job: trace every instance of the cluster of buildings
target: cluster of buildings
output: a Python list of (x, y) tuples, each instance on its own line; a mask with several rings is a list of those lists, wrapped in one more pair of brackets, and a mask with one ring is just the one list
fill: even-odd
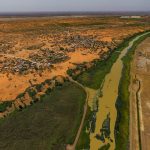
[(52, 66), (50, 65), (65, 61), (69, 59), (69, 57), (65, 52), (61, 51), (56, 51), (58, 52), (49, 49), (47, 48), (43, 49), (40, 49), (42, 50), (38, 52), (40, 53), (32, 53), (29, 55), (29, 59), (35, 62), (37, 62), (43, 65), (43, 66), (47, 65), (47, 67)]
[(39, 69), (39, 67), (38, 63), (27, 60), (26, 60), (19, 58), (7, 58), (3, 60), (0, 60), (0, 72), (7, 73), (9, 72), (13, 74), (17, 73), (22, 74), (26, 74), (32, 71)]
[(143, 17), (139, 16), (122, 16), (119, 18), (127, 19), (131, 18), (132, 19), (139, 19)]
[(50, 69), (53, 67), (53, 63), (54, 64), (65, 61), (69, 59), (69, 55), (68, 57), (65, 51), (55, 51), (51, 50), (48, 48), (42, 48), (44, 49), (40, 49), (38, 53), (30, 53), (28, 58), (20, 58), (13, 56), (14, 57), (10, 57), (10, 55), (8, 52), (6, 53), (3, 52), (3, 55), (0, 55), (1, 59), (0, 60), (0, 72), (3, 73), (9, 73), (16, 74), (14, 73), (25, 74), (32, 73), (38, 70), (41, 71), (46, 69)]
[(104, 41), (100, 41), (96, 40), (96, 37), (90, 36), (84, 36), (76, 35), (74, 36), (66, 37), (62, 42), (61, 44), (66, 43), (68, 45), (73, 45), (71, 46), (75, 49), (76, 48), (81, 48), (88, 49), (96, 51), (97, 50), (103, 50), (104, 48), (113, 49), (116, 47), (117, 43), (114, 41), (110, 42)]
[(14, 43), (13, 42), (5, 41), (0, 41), (0, 52), (5, 53), (5, 54), (8, 53), (14, 53), (14, 51), (12, 49), (14, 45)]
[[(5, 42), (4, 44), (0, 43), (0, 52), (1, 52), (5, 55), (4, 59), (0, 59), (0, 72), (5, 73), (13, 73), (13, 74), (17, 73), (22, 74), (26, 74), (34, 72), (38, 70), (41, 71), (46, 69), (50, 69), (53, 67), (53, 63), (54, 64), (66, 61), (70, 59), (68, 55), (67, 56), (68, 52), (73, 52), (77, 50), (86, 50), (81, 53), (85, 54), (92, 51), (97, 51), (100, 56), (102, 56), (105, 50), (105, 52), (106, 52), (111, 50), (115, 48), (117, 44), (116, 41), (106, 42), (108, 41), (101, 41), (97, 40), (97, 36), (87, 35), (81, 35), (75, 34), (77, 35), (72, 35), (68, 35), (60, 38), (56, 40), (45, 39), (48, 41), (51, 41), (49, 42), (54, 44), (52, 45), (50, 44), (52, 49), (49, 48), (45, 46), (46, 41), (44, 42), (43, 40), (42, 44), (32, 45), (27, 47), (22, 47), (22, 48), (27, 50), (30, 54), (26, 58), (20, 57), (22, 58), (14, 57), (16, 56), (12, 53), (15, 48), (12, 47), (13, 43), (7, 43)], [(6, 57), (10, 55), (11, 53), (13, 57)], [(14, 52), (17, 53), (17, 50)], [(21, 52), (19, 49), (19, 53)], [(32, 50), (33, 52), (30, 51)]]

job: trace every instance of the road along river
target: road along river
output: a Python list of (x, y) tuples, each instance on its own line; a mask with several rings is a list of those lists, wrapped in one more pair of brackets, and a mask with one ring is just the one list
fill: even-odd
[[(96, 118), (95, 129), (94, 133), (90, 133), (90, 150), (97, 150), (104, 145), (108, 144), (109, 142), (110, 146), (109, 150), (114, 150), (115, 148), (115, 142), (114, 131), (117, 115), (117, 111), (115, 106), (118, 95), (118, 90), (119, 84), (121, 77), (123, 66), (122, 58), (126, 55), (127, 51), (132, 47), (134, 42), (140, 38), (142, 36), (146, 34), (144, 34), (139, 36), (138, 36), (131, 41), (128, 46), (121, 51), (119, 56), (115, 63), (113, 65), (110, 72), (106, 75), (102, 88), (101, 87), (101, 94), (97, 94), (100, 92), (100, 90), (94, 91), (92, 90), (94, 89), (87, 89), (89, 92), (89, 100), (88, 103), (92, 109), (93, 108), (96, 107), (94, 102), (97, 97), (98, 101), (98, 110), (96, 114)], [(93, 96), (94, 94), (95, 92), (95, 96)], [(92, 96), (90, 96), (91, 95), (92, 93)]]

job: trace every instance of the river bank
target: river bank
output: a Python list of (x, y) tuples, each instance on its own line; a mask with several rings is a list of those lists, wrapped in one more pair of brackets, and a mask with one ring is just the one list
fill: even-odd
[(129, 121), (130, 117), (129, 112), (129, 99), (130, 91), (129, 93), (130, 78), (131, 80), (130, 74), (131, 64), (135, 50), (139, 44), (140, 43), (147, 38), (150, 34), (144, 34), (146, 35), (142, 36), (136, 41), (134, 43), (130, 50), (129, 50), (127, 54), (123, 59), (123, 63), (124, 67), (123, 66), (122, 76), (120, 81), (119, 90), (116, 106), (116, 107), (118, 111), (117, 115), (117, 119), (115, 128), (116, 146), (116, 150), (118, 149), (119, 150), (121, 146), (123, 150), (125, 150), (129, 148)]
[(119, 83), (121, 78), (123, 67), (123, 65), (122, 58), (126, 56), (126, 55), (135, 45), (144, 34), (136, 37), (132, 40), (130, 41), (128, 46), (121, 51), (119, 56), (115, 63), (113, 65), (110, 71), (106, 76), (104, 81), (103, 86), (101, 90), (103, 94), (103, 96), (98, 99), (98, 111), (96, 114), (96, 124), (94, 133), (90, 133), (90, 149), (93, 150), (98, 149), (102, 146), (106, 144), (110, 144), (110, 150), (114, 150), (116, 148), (116, 144), (114, 134), (115, 125), (117, 116), (117, 111), (115, 107), (117, 96), (118, 98), (118, 92)]
[[(117, 58), (117, 55), (118, 57), (120, 53), (118, 51), (114, 53), (113, 54), (115, 55), (110, 55), (110, 56), (107, 60), (107, 62), (102, 61), (100, 62), (96, 62), (96, 64), (93, 68), (89, 69), (86, 73), (84, 73), (80, 76), (78, 76), (80, 77), (76, 79), (79, 81), (82, 80), (81, 84), (82, 83), (84, 85), (90, 85), (91, 88), (94, 85), (96, 88), (95, 84), (98, 80), (101, 81), (99, 85), (101, 85), (103, 80), (102, 81), (102, 76), (104, 76), (103, 78), (104, 80), (105, 75), (109, 72), (110, 72), (111, 67)], [(88, 116), (87, 117), (85, 121), (84, 127), (82, 131), (77, 145), (77, 149), (88, 148), (90, 147), (89, 142), (90, 141), (89, 138), (89, 132), (87, 132), (87, 129), (89, 129), (89, 121), (90, 123), (93, 118), (94, 117), (92, 117), (95, 112), (91, 112), (91, 109), (90, 111), (90, 115)], [(124, 49), (124, 47), (126, 47), (131, 39), (133, 39), (135, 35), (132, 37), (128, 38), (128, 40), (123, 43), (119, 46), (120, 48), (121, 49), (117, 49), (120, 51)], [(91, 77), (89, 78), (92, 80), (87, 80), (90, 79), (86, 77), (89, 75), (89, 76), (93, 75), (91, 76), (95, 76), (102, 75), (97, 78), (96, 79)], [(105, 71), (100, 69), (101, 68), (100, 65), (97, 65), (98, 64), (101, 64), (104, 68), (108, 68)], [(136, 36), (140, 34), (142, 33), (137, 34)], [(97, 86), (98, 88), (98, 83)], [(102, 72), (103, 71), (105, 72)]]
[(149, 55), (150, 41), (150, 37), (148, 37), (138, 45), (133, 56), (133, 60), (131, 64), (131, 75), (130, 94), (130, 99), (133, 101), (130, 101), (130, 149), (136, 148), (137, 149), (149, 149), (149, 131), (150, 133), (149, 126), (149, 121), (150, 123), (149, 116), (148, 118), (150, 112), (149, 109), (149, 93), (150, 77), (149, 66), (150, 68), (149, 59), (150, 59)]

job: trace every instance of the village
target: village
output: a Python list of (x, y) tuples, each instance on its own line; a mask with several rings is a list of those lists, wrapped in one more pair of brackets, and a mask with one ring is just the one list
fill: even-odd
[(126, 23), (126, 19), (118, 17), (112, 18), (106, 17), (104, 21), (102, 17), (92, 17), (74, 18), (70, 17), (60, 18), (53, 18), (49, 18), (28, 20), (10, 21), (11, 22), (3, 21), (0, 22), (0, 83), (4, 87), (0, 87), (0, 101), (10, 101), (14, 99), (27, 88), (33, 84), (39, 84), (47, 79), (50, 79), (56, 76), (61, 75), (67, 77), (68, 72), (75, 76), (80, 74), (84, 71), (93, 66), (94, 63), (98, 60), (103, 60), (108, 58), (108, 57), (124, 39), (131, 36), (136, 33), (141, 32), (147, 28), (148, 28), (147, 24), (140, 26), (146, 18), (142, 18), (141, 20), (131, 20), (127, 26)]
[[(0, 47), (0, 72), (3, 73), (20, 74), (25, 75), (31, 73), (35, 73), (36, 71), (41, 72), (46, 69), (51, 70), (54, 66), (52, 65), (59, 63), (64, 62), (70, 59), (70, 58), (67, 53), (72, 53), (76, 51), (77, 50), (82, 50), (82, 54), (85, 55), (88, 53), (96, 53), (100, 56), (106, 51), (110, 51), (114, 49), (118, 43), (114, 41), (110, 42), (99, 41), (95, 39), (91, 36), (82, 36), (78, 35), (72, 36), (72, 35), (68, 37), (68, 36), (61, 40), (60, 41), (58, 45), (55, 40), (51, 43), (55, 46), (50, 47), (52, 48), (46, 47), (44, 43), (30, 46), (25, 49), (28, 54), (28, 56), (23, 58), (23, 57), (16, 56), (17, 52), (14, 51), (15, 48), (12, 43), (5, 44), (1, 44)], [(18, 52), (21, 53), (21, 51)]]

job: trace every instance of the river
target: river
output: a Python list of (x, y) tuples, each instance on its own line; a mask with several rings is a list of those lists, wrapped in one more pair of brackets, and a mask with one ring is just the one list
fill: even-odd
[(127, 51), (132, 47), (134, 42), (139, 39), (140, 36), (138, 36), (130, 42), (129, 41), (129, 45), (121, 51), (119, 56), (115, 63), (113, 65), (111, 69), (110, 73), (107, 74), (104, 81), (103, 86), (101, 89), (102, 93), (102, 94), (101, 98), (97, 93), (99, 92), (99, 90), (95, 91), (92, 89), (87, 89), (89, 92), (89, 101), (88, 103), (91, 108), (93, 108), (96, 106), (92, 106), (96, 103), (92, 101), (95, 101), (97, 97), (98, 99), (98, 110), (96, 114), (96, 122), (95, 131), (94, 133), (90, 133), (90, 150), (97, 150), (102, 146), (109, 143), (110, 145), (110, 150), (114, 150), (115, 148), (115, 142), (114, 131), (117, 115), (117, 111), (115, 106), (118, 95), (118, 90), (119, 84), (121, 77), (123, 66), (122, 58), (126, 55)]

